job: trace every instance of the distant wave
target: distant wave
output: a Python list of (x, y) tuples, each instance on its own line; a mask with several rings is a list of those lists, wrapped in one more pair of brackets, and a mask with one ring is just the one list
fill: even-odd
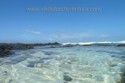
[(74, 45), (78, 45), (76, 44), (81, 45), (87, 45), (100, 44), (125, 44), (125, 41), (112, 42), (108, 41), (104, 41), (102, 42), (84, 42), (74, 43), (68, 42), (66, 43), (62, 43), (62, 45), (67, 45), (69, 44)]

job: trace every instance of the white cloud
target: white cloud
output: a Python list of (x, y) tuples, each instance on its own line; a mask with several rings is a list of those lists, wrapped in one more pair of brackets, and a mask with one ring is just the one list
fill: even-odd
[(41, 35), (41, 32), (40, 31), (28, 30), (24, 30), (27, 32), (31, 33), (35, 35)]

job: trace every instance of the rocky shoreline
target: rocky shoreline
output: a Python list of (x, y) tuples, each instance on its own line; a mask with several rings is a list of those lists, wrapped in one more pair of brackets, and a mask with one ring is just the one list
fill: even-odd
[(55, 43), (51, 43), (37, 44), (29, 44), (15, 43), (0, 43), (0, 57), (5, 57), (9, 55), (14, 54), (13, 50), (23, 50), (34, 49), (35, 46), (50, 46), (51, 48), (60, 47), (66, 47), (81, 46), (114, 46), (121, 47), (125, 47), (125, 44), (116, 44), (104, 43), (90, 44), (86, 44), (82, 45), (78, 44), (69, 44), (63, 45), (57, 42), (53, 42)]
[(34, 49), (35, 46), (43, 46), (52, 45), (50, 46), (57, 45), (62, 45), (60, 43), (55, 42), (53, 43), (38, 44), (28, 44), (14, 43), (16, 44), (10, 43), (0, 43), (0, 57), (8, 57), (6, 56), (14, 54), (14, 51), (12, 50), (23, 50)]

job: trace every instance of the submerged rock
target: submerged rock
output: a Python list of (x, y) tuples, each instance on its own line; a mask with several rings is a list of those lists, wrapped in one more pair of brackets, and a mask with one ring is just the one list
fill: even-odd
[(125, 77), (122, 76), (120, 81), (117, 83), (125, 83)]
[(69, 82), (65, 82), (63, 83), (67, 83)]
[(125, 67), (124, 67), (122, 69), (121, 67), (121, 72), (122, 72), (121, 76), (121, 80), (117, 83), (125, 83)]
[(34, 67), (39, 68), (45, 67), (43, 66), (45, 65), (38, 63), (40, 64), (35, 64)]
[(67, 75), (63, 75), (63, 79), (66, 81), (72, 81), (72, 78), (71, 77)]
[(45, 62), (43, 61), (36, 61), (32, 62), (28, 62), (30, 63), (26, 66), (31, 67), (42, 67), (44, 65), (41, 65)]

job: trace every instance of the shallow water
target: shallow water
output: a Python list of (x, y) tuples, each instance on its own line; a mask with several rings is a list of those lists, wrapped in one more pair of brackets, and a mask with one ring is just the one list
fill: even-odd
[(63, 47), (57, 48), (41, 47), (37, 47), (34, 49), (26, 51), (16, 51), (16, 54), (13, 55), (9, 57), (4, 58), (0, 58), (0, 83), (125, 83), (123, 80), (122, 80), (125, 75), (125, 49), (124, 47), (104, 46), (76, 46), (74, 47)]

